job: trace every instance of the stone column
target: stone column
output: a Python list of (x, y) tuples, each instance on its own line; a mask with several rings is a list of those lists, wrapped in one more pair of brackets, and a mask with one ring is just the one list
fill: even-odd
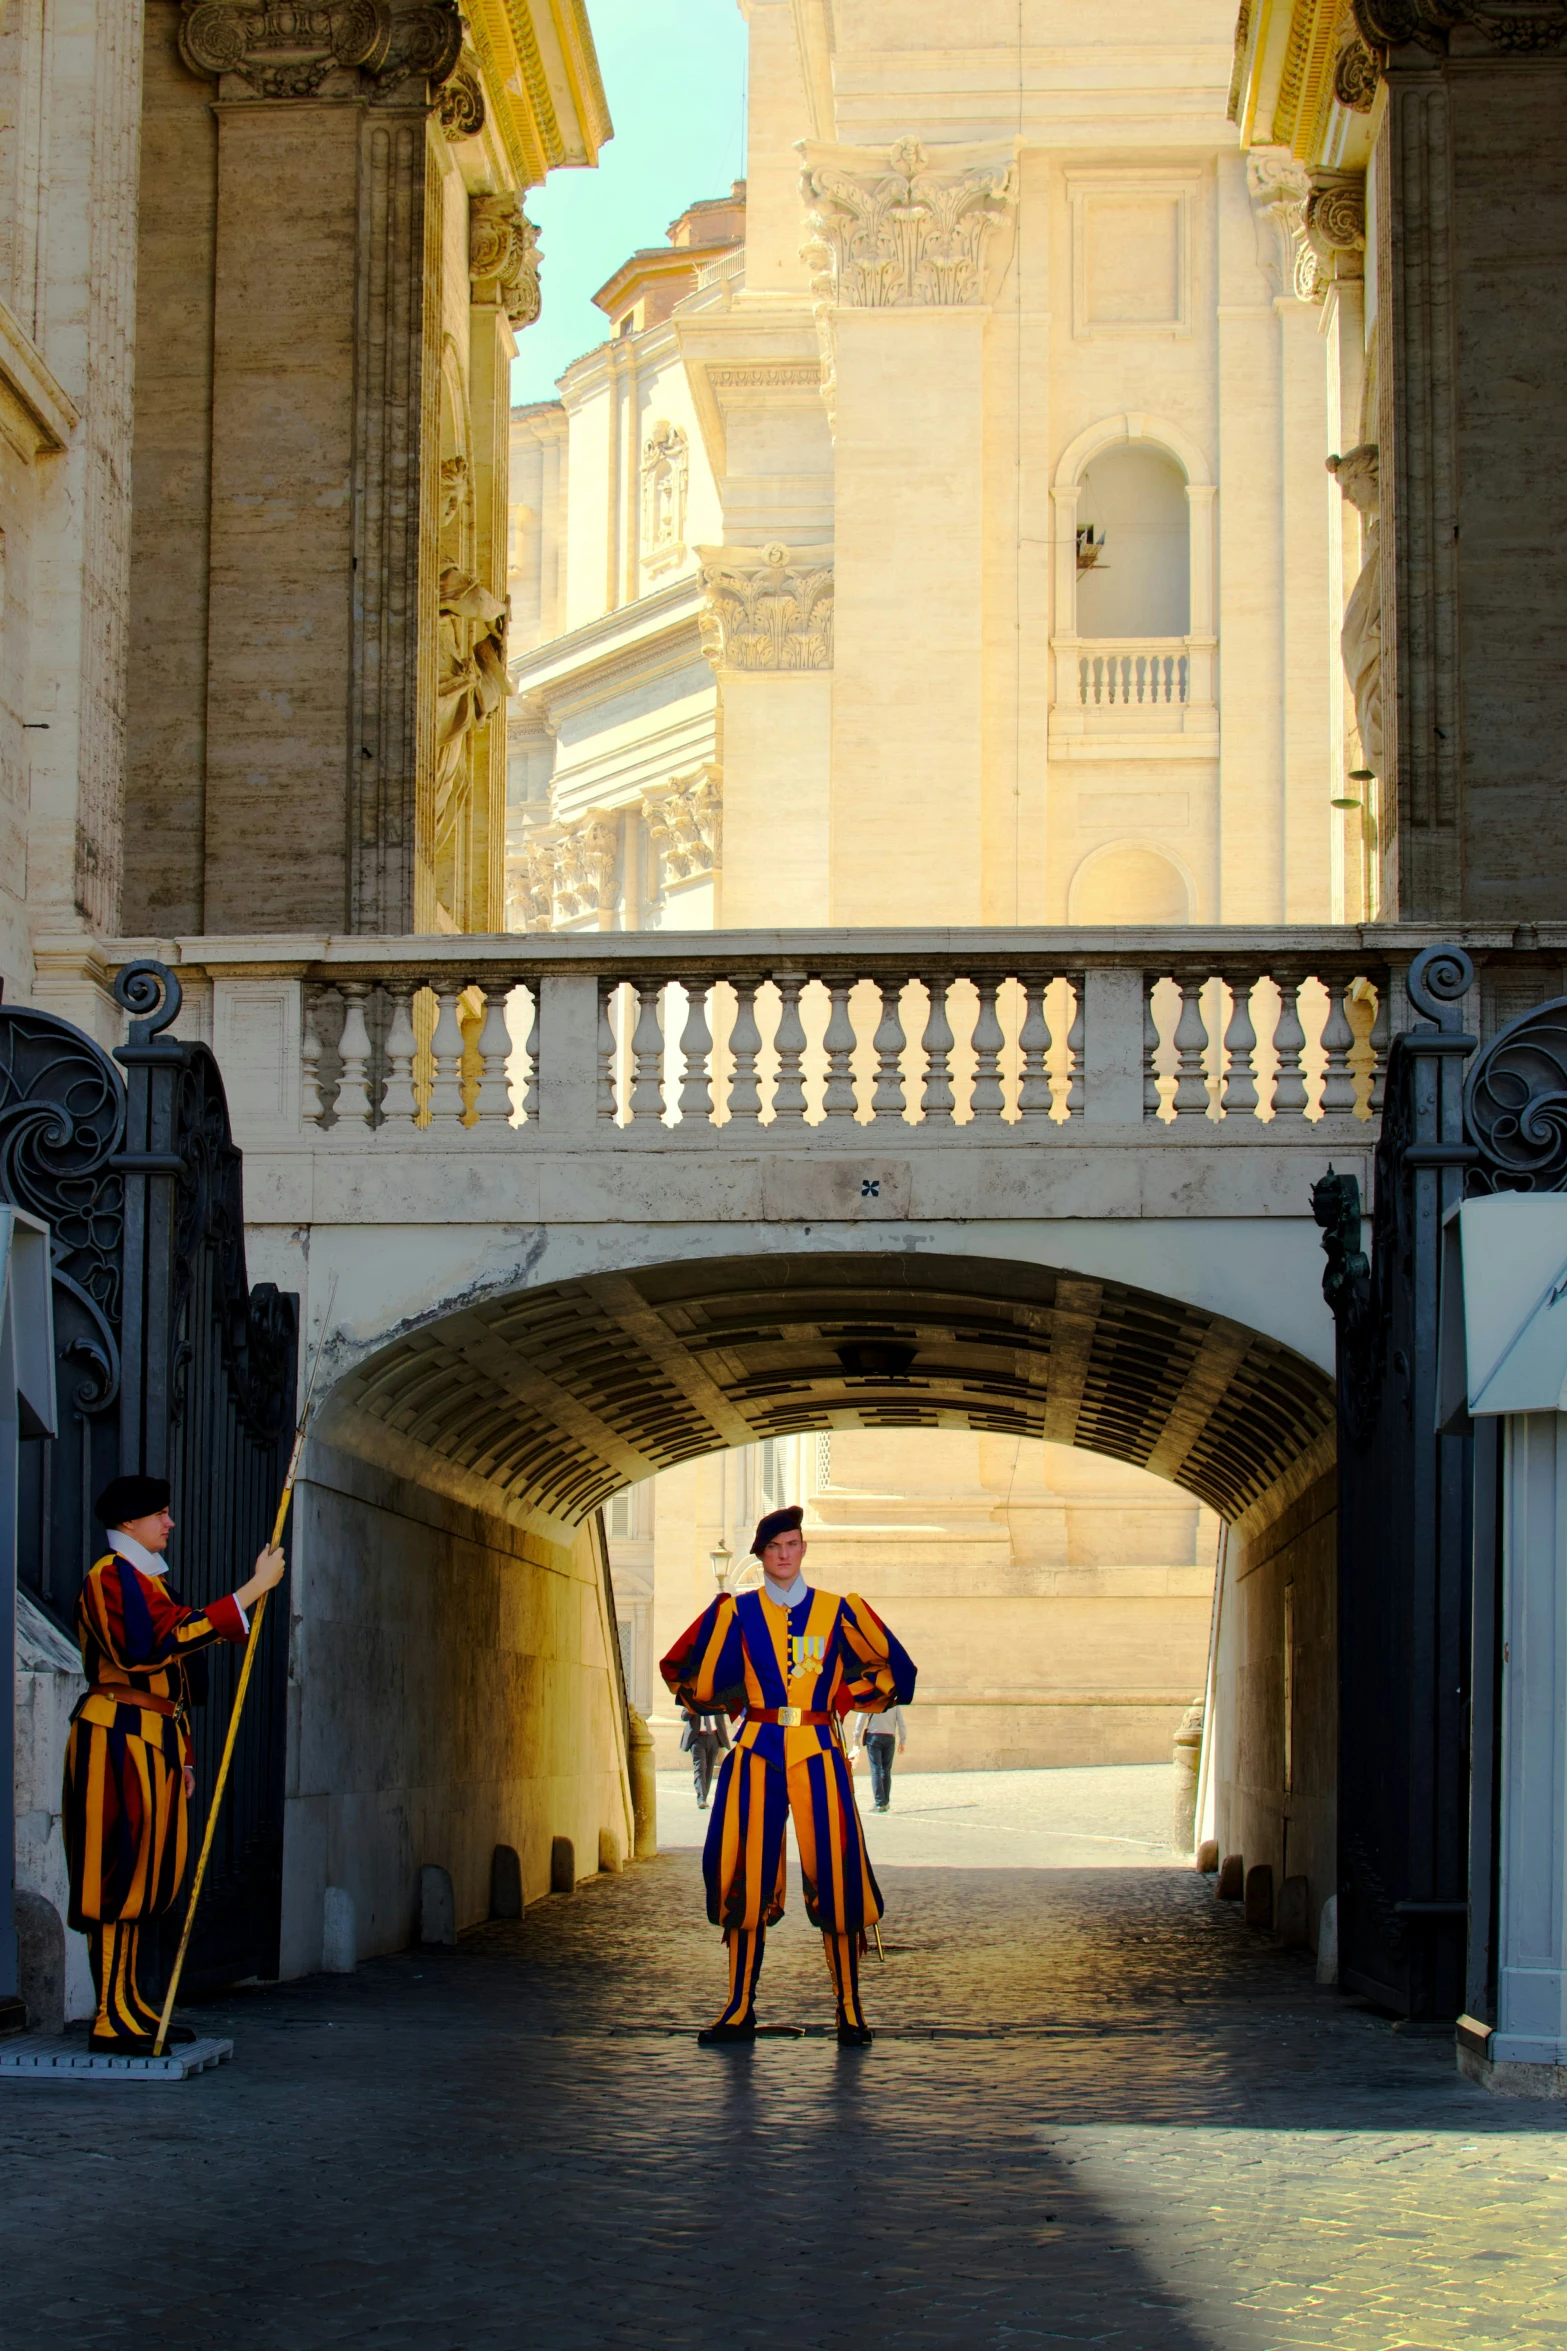
[(1560, 168), (1561, 126), (1567, 118), (1567, 0), (1356, 0), (1356, 17), (1387, 81), (1387, 106), (1372, 164), (1378, 301), (1377, 377), (1382, 510), (1383, 916), (1424, 921), (1555, 920), (1567, 878), (1567, 806), (1560, 788), (1560, 746), (1567, 719), (1567, 481), (1551, 455), (1567, 438), (1567, 318), (1559, 294), (1567, 253), (1567, 182)]
[(886, 151), (805, 144), (803, 191), (809, 219), (810, 257), (837, 441), (835, 507), (836, 631), (831, 810), (832, 922), (854, 924), (979, 922), (983, 917), (985, 377), (988, 297), (1005, 256), (1018, 183), (1013, 149), (930, 148), (905, 138)]
[(459, 55), (461, 23), (453, 0), (342, 0), (281, 20), (240, 0), (199, 0), (184, 11), (179, 44), (187, 67), (216, 81), (217, 179), (212, 251), (211, 485), (208, 559), (203, 924), (209, 931), (313, 928), (406, 931), (414, 926), (420, 744), (419, 645), (434, 642), (434, 582), (419, 558), (434, 542), (431, 469), (420, 462), (430, 436), (427, 298), (439, 275), (439, 242), (427, 229), (429, 106)]
[[(469, 198), (469, 268), (470, 272), (469, 361), (475, 536), (475, 569), (478, 579), (503, 599), (507, 591), (510, 430), (509, 365), (516, 351), (515, 333), (533, 323), (540, 310), (537, 233), (515, 197), (480, 194)], [(504, 700), (477, 731), (472, 751), (467, 871), (473, 878), (469, 904), (457, 917), (465, 928), (498, 932), (506, 927), (504, 882), (506, 809), (507, 709)]]
[(834, 573), (830, 546), (789, 548), (778, 542), (762, 549), (699, 547), (706, 596), (702, 630), (705, 649), (719, 679), (726, 773), (735, 779), (725, 792), (723, 851), (719, 887), (724, 928), (827, 925), (832, 919), (831, 785), (834, 640)]

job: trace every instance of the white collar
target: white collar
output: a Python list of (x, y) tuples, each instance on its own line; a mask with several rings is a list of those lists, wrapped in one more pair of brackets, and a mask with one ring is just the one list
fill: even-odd
[(780, 1587), (767, 1577), (764, 1569), (764, 1588), (768, 1597), (781, 1607), (790, 1608), (800, 1603), (807, 1595), (808, 1589), (802, 1571), (797, 1569), (795, 1577), (788, 1587)]
[(160, 1554), (153, 1553), (122, 1529), (109, 1529), (107, 1533), (110, 1548), (144, 1574), (160, 1578), (167, 1573), (167, 1560)]

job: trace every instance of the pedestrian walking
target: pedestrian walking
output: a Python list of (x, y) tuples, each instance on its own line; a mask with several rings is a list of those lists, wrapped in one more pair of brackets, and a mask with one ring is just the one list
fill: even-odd
[(875, 1811), (885, 1814), (889, 1809), (894, 1758), (906, 1747), (907, 1734), (903, 1706), (896, 1704), (881, 1713), (866, 1713), (859, 1717), (855, 1744), (865, 1751), (869, 1761)]
[(720, 1757), (730, 1746), (727, 1725), (722, 1713), (705, 1713), (683, 1708), (684, 1728), (680, 1742), (681, 1750), (691, 1755), (695, 1789), (699, 1810), (707, 1811), (711, 1782)]

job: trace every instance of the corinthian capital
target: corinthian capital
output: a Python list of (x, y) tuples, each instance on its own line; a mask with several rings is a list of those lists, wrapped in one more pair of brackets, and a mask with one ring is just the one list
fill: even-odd
[(700, 623), (706, 655), (715, 669), (790, 672), (833, 668), (833, 575), (830, 549), (814, 547), (793, 550), (775, 542), (761, 549), (699, 547), (706, 604)]
[(915, 138), (904, 138), (887, 151), (801, 143), (808, 238), (803, 248), (818, 299), (837, 307), (968, 306), (984, 300), (986, 248), (996, 227), (1009, 216), (1018, 192), (1014, 149), (939, 147), (931, 151)]
[(1567, 0), (1353, 0), (1353, 14), (1365, 42), (1385, 59), (1389, 50), (1413, 44), (1439, 54), (1446, 52), (1450, 33), (1459, 26), (1478, 34), (1503, 53), (1542, 54), (1560, 48), (1567, 40)]
[(264, 99), (312, 98), (334, 86), (342, 94), (387, 98), (411, 85), (429, 104), (455, 66), (461, 50), (462, 22), (455, 0), (186, 0), (179, 36), (182, 56), (194, 72), (240, 85), (229, 94)]

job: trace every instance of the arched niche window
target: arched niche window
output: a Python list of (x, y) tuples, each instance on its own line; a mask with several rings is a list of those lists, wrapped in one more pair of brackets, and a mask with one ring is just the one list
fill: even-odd
[(1053, 484), (1053, 726), (1114, 731), (1132, 711), (1143, 722), (1211, 732), (1217, 727), (1214, 526), (1215, 487), (1204, 453), (1183, 429), (1169, 420), (1131, 412), (1104, 418), (1077, 436), (1059, 459)]
[(1151, 846), (1122, 842), (1089, 853), (1074, 873), (1069, 890), (1068, 920), (1075, 925), (1156, 927), (1187, 924), (1192, 918), (1192, 893), (1188, 880), (1171, 859)]
[(1086, 468), (1080, 480), (1078, 504), (1077, 634), (1094, 639), (1186, 638), (1190, 629), (1190, 527), (1185, 475), (1167, 451), (1147, 443), (1125, 443), (1103, 450)]

